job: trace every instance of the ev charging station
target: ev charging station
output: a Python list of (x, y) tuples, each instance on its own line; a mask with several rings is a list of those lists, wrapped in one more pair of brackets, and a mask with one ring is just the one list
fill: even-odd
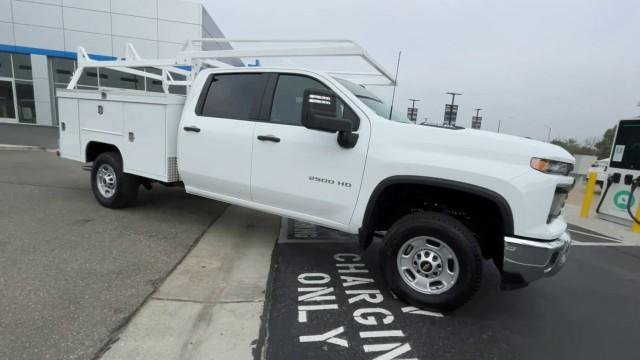
[(609, 167), (607, 171), (607, 185), (596, 211), (600, 218), (629, 226), (638, 220), (638, 209), (640, 202), (640, 118), (620, 120), (613, 144)]

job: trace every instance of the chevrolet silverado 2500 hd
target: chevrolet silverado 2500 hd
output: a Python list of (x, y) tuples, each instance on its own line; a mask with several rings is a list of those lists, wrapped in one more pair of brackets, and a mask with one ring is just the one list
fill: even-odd
[[(388, 106), (362, 84), (385, 80), (388, 86), (394, 79), (355, 43), (336, 40), (334, 45), (283, 49), (231, 50), (204, 51), (187, 47), (174, 59), (141, 60), (130, 45), (126, 59), (93, 62), (80, 47), (78, 68), (67, 90), (58, 91), (61, 157), (92, 163), (91, 184), (96, 200), (108, 208), (123, 208), (133, 204), (140, 186), (150, 187), (151, 183), (182, 184), (188, 193), (301, 220), (358, 235), (363, 249), (369, 247), (375, 234), (384, 234), (379, 263), (389, 288), (402, 300), (418, 306), (450, 312), (468, 301), (480, 286), (483, 259), (491, 259), (501, 272), (504, 286), (517, 287), (556, 273), (565, 263), (570, 241), (561, 210), (574, 179), (568, 176), (575, 162), (571, 155), (557, 146), (533, 140), (458, 127), (418, 126), (391, 114)], [(377, 71), (373, 73), (322, 72), (307, 68), (231, 67), (222, 61), (241, 57), (331, 56), (359, 56)], [(144, 76), (162, 82), (163, 92), (100, 88), (96, 90), (75, 89), (84, 69), (114, 69), (128, 76)], [(184, 87), (187, 95), (172, 94), (171, 88)], [(221, 39), (202, 39), (186, 45), (205, 42), (229, 42)], [(156, 72), (145, 72), (140, 68), (157, 68)]]

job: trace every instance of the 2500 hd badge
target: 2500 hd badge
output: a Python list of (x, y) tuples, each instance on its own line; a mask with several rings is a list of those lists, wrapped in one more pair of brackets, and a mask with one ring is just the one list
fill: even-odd
[(324, 178), (313, 176), (309, 176), (309, 180), (322, 183), (331, 184), (331, 185), (335, 184), (339, 186), (350, 188), (352, 187), (352, 184), (348, 182), (340, 181), (336, 181), (332, 179)]

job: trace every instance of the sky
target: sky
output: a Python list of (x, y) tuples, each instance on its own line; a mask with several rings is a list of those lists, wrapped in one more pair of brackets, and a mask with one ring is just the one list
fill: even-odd
[[(410, 104), (408, 98), (418, 98), (419, 119), (427, 117), (429, 122), (443, 123), (444, 104), (451, 101), (450, 91), (462, 93), (455, 101), (459, 106), (457, 124), (469, 127), (476, 108), (482, 108), (483, 130), (496, 131), (500, 119), (502, 132), (546, 141), (551, 126), (551, 138), (572, 137), (581, 141), (589, 137), (600, 136), (620, 119), (640, 115), (640, 3), (636, 0), (421, 0), (341, 0), (279, 0), (259, 1), (201, 0), (227, 38), (274, 39), (278, 38), (351, 39), (358, 43), (390, 72), (395, 73), (398, 52), (402, 50), (395, 107), (404, 113)], [(376, 88), (375, 92), (389, 104), (391, 99), (391, 88)]]

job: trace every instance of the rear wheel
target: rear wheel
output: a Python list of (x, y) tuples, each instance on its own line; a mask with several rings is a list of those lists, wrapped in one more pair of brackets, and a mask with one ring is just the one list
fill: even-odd
[(479, 287), (482, 275), (482, 262), (481, 251), (474, 236), (464, 224), (445, 214), (429, 212), (408, 215), (397, 221), (387, 233), (381, 256), (382, 271), (388, 284), (397, 296), (415, 306), (448, 312), (458, 308), (471, 299)]
[(110, 208), (122, 208), (130, 206), (134, 204), (137, 197), (140, 182), (137, 177), (123, 172), (122, 161), (120, 154), (113, 152), (101, 153), (94, 161), (92, 169), (91, 182), (92, 190), (96, 198), (101, 205)]

